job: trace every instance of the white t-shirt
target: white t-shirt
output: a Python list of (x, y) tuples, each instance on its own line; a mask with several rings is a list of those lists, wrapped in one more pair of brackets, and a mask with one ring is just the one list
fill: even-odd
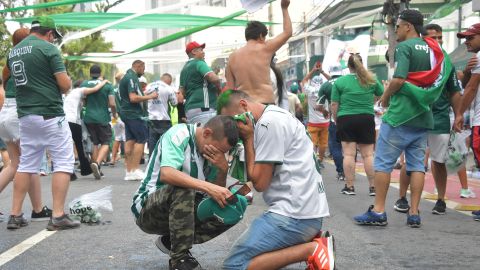
[[(473, 111), (473, 113), (471, 113), (471, 118), (472, 126), (480, 126), (480, 91), (477, 92), (472, 105)], [(480, 74), (480, 53), (479, 51), (476, 55), (478, 61), (479, 61), (476, 66), (472, 69), (471, 73), (474, 74)], [(480, 86), (479, 85), (479, 90), (480, 90)]]
[(146, 86), (146, 93), (151, 93), (155, 91), (159, 94), (157, 99), (152, 99), (148, 100), (148, 111), (150, 120), (170, 120), (169, 109), (169, 104), (173, 106), (177, 105), (177, 100), (175, 92), (172, 87), (162, 81), (157, 81), (150, 84)]
[(329, 123), (329, 119), (324, 117), (323, 113), (314, 109), (317, 104), (318, 98), (318, 93), (320, 89), (321, 85), (322, 84), (314, 84), (311, 82), (305, 86), (305, 92), (307, 96), (308, 106), (308, 123), (319, 124)]
[(65, 119), (69, 122), (79, 124), (81, 124), (81, 120), (80, 116), (82, 107), (82, 99), (84, 96), (84, 92), (85, 88), (75, 88), (70, 91), (66, 96), (64, 100), (64, 104), (63, 107), (65, 115)]
[(288, 112), (276, 106), (270, 105), (264, 111), (254, 128), (255, 163), (275, 163), (274, 171), (270, 185), (263, 193), (263, 198), (269, 206), (268, 211), (298, 219), (308, 219), (329, 216), (329, 210), (322, 178), (313, 151), (314, 147), (302, 123)]

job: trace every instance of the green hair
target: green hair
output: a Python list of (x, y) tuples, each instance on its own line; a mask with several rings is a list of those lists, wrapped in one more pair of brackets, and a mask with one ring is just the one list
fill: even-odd
[(250, 99), (249, 95), (244, 92), (240, 90), (235, 90), (229, 89), (224, 92), (218, 96), (217, 101), (217, 114), (221, 114), (221, 110), (224, 108), (229, 106), (233, 98), (234, 99), (243, 99), (250, 100)]
[(229, 105), (231, 99), (230, 98), (234, 90), (230, 89), (229, 89), (220, 94), (217, 99), (217, 114), (219, 115), (221, 114), (221, 110)]

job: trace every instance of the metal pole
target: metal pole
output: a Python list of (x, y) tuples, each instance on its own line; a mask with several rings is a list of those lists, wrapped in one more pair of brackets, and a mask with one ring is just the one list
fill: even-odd
[[(309, 58), (310, 58), (308, 50), (308, 38), (306, 34), (304, 38), (305, 56), (306, 71), (308, 74), (309, 70)], [(305, 14), (305, 11), (303, 16), (304, 22), (304, 32), (307, 33), (306, 12)]]
[[(458, 32), (461, 32), (462, 30), (462, 18), (463, 14), (462, 13), (462, 5), (460, 5), (458, 9)], [(460, 46), (461, 44), (461, 39), (457, 39), (457, 46)]]

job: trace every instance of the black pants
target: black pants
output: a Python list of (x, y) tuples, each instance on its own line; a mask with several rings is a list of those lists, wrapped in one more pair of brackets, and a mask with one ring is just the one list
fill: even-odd
[(159, 139), (168, 129), (172, 127), (171, 121), (169, 120), (152, 120), (150, 121), (149, 130), (149, 137), (148, 144), (149, 152), (149, 156), (151, 156)]
[(70, 122), (69, 121), (69, 126), (72, 134), (72, 138), (75, 144), (75, 146), (77, 150), (78, 158), (80, 163), (81, 175), (83, 176), (87, 175), (92, 174), (92, 171), (90, 167), (90, 162), (85, 153), (82, 141), (82, 129), (81, 125)]

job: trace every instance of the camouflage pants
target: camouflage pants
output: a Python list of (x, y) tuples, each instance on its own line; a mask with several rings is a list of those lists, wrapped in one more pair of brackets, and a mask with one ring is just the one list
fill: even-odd
[(226, 225), (215, 219), (208, 220), (201, 222), (196, 218), (196, 208), (204, 196), (192, 190), (174, 186), (166, 185), (149, 196), (136, 222), (139, 227), (145, 232), (151, 234), (166, 235), (170, 235), (171, 247), (171, 259), (178, 260), (195, 244), (203, 243), (212, 239), (229, 229), (233, 225)]

